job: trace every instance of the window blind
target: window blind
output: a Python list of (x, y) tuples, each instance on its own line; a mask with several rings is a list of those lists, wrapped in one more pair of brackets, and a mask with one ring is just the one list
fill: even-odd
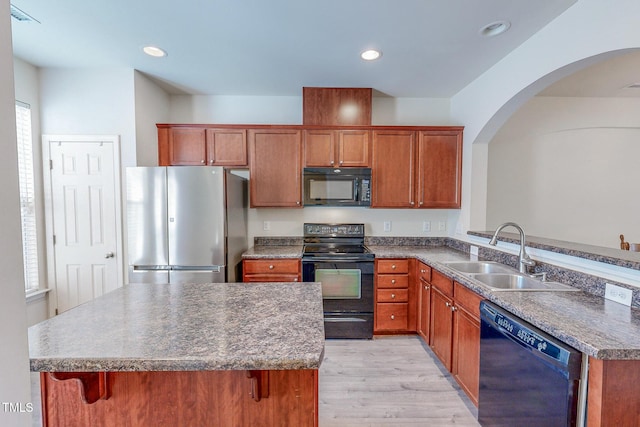
[(31, 110), (29, 105), (16, 101), (16, 116), (19, 184), (21, 215), (25, 284), (25, 292), (37, 290), (39, 286), (38, 258), (36, 224), (35, 193), (35, 188), (33, 166), (33, 147), (31, 127)]

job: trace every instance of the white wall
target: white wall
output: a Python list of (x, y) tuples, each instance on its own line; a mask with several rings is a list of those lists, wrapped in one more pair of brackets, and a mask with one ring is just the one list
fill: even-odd
[(158, 123), (165, 123), (169, 121), (170, 99), (168, 94), (157, 85), (138, 71), (134, 71), (134, 77), (135, 95), (134, 99), (135, 111), (135, 128), (136, 166), (158, 166), (158, 146), (157, 129), (155, 125)]
[(40, 72), (41, 108), (41, 125), (43, 134), (119, 135), (121, 139), (121, 158), (123, 166), (134, 166), (136, 162), (136, 147), (135, 143), (136, 133), (135, 108), (134, 71), (130, 69), (62, 69), (42, 68)]
[[(532, 97), (550, 84), (569, 74), (614, 54), (616, 50), (640, 47), (640, 28), (637, 24), (637, 18), (640, 14), (640, 3), (636, 0), (619, 0), (604, 2), (600, 0), (580, 0), (485, 73), (453, 97), (451, 101), (452, 122), (465, 124), (464, 159), (470, 159), (473, 148), (471, 144), (487, 144), (498, 130), (517, 109)], [(463, 162), (463, 180), (461, 221), (463, 229), (485, 229), (486, 195), (483, 191), (473, 191), (475, 181), (487, 181), (487, 163)]]
[[(0, 350), (0, 402), (26, 405), (30, 400), (30, 384), (27, 335), (27, 325), (23, 270), (17, 163), (14, 78), (11, 35), (11, 27), (8, 0), (0, 0), (0, 143), (3, 153), (0, 157), (0, 175), (2, 182), (0, 189), (0, 198), (2, 205), (0, 212), (0, 270), (2, 274), (0, 285), (1, 296), (0, 301), (0, 335), (3, 341)], [(28, 426), (31, 422), (31, 414), (27, 412), (14, 412), (6, 411), (3, 404), (0, 408), (0, 426)]]
[(629, 241), (640, 242), (640, 229), (637, 224), (640, 202), (636, 173), (640, 154), (640, 98), (573, 98), (535, 97), (514, 114), (500, 130), (489, 144), (489, 161), (487, 223), (489, 229), (493, 229), (502, 222), (513, 220), (519, 223), (532, 235), (615, 248), (619, 248), (619, 236), (622, 232)]

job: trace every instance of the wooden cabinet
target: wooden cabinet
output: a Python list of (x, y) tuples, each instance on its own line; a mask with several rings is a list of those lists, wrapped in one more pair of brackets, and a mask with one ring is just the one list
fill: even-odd
[(462, 388), (477, 407), (478, 401), (480, 343), (480, 334), (479, 305), (482, 297), (464, 286), (448, 278), (436, 270), (432, 270), (431, 291), (431, 305), (430, 346), (436, 355), (453, 375)]
[(200, 126), (196, 127), (177, 126), (163, 127), (158, 126), (159, 148), (159, 165), (163, 166), (196, 165), (225, 166), (236, 166), (241, 167), (247, 165), (247, 149), (246, 130), (234, 128), (208, 128)]
[(462, 130), (426, 130), (420, 131), (398, 130), (380, 130), (373, 133), (372, 192), (372, 207), (403, 208), (460, 208), (461, 199), (462, 135)]
[(416, 280), (418, 299), (418, 308), (417, 331), (427, 345), (430, 341), (430, 335), (429, 331), (430, 321), (431, 289), (431, 267), (419, 261), (416, 264)]
[(416, 135), (414, 131), (392, 130), (378, 130), (373, 132), (372, 186), (371, 190), (372, 194), (371, 207), (410, 208), (414, 206), (415, 170), (415, 157)]
[(296, 129), (258, 129), (249, 131), (248, 138), (250, 157), (250, 201), (251, 207), (302, 207), (302, 173), (301, 169), (302, 161), (302, 150), (301, 131)]
[(418, 133), (417, 178), (417, 192), (416, 199), (419, 208), (460, 208), (461, 204), (462, 139), (462, 131), (423, 131)]
[(478, 406), (480, 349), (480, 317), (479, 308), (481, 297), (461, 284), (454, 282), (454, 296), (455, 306), (453, 324), (452, 371), (454, 377), (461, 387), (476, 406)]
[(305, 162), (306, 167), (370, 167), (370, 130), (340, 130), (324, 129), (322, 130), (304, 130)]
[(245, 259), (243, 262), (243, 282), (294, 282), (301, 281), (301, 263), (299, 259)]
[(245, 166), (248, 164), (247, 159), (247, 142), (246, 131), (243, 129), (222, 129), (206, 128), (207, 160), (207, 164), (213, 166)]
[(385, 333), (390, 332), (403, 333), (415, 331), (415, 287), (410, 284), (410, 259), (376, 259), (375, 292), (374, 333)]
[(434, 353), (441, 361), (447, 370), (451, 371), (452, 361), (453, 315), (453, 284), (452, 280), (435, 270), (432, 270), (431, 294), (430, 345)]

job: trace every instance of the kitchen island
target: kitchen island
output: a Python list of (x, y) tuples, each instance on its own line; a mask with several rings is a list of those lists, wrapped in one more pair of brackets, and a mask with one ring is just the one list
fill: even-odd
[(141, 284), (126, 286), (29, 328), (31, 371), (41, 372), (43, 426), (182, 425), (289, 425), (312, 426), (318, 423), (318, 371), (324, 354), (324, 333), (321, 289), (319, 283), (216, 283), (210, 284), (159, 285)]

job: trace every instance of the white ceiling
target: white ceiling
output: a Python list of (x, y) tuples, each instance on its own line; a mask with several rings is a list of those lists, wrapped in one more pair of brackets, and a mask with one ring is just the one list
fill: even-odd
[[(340, 87), (372, 87), (378, 96), (407, 97), (451, 97), (573, 4), (577, 0), (315, 0), (112, 0), (108, 1), (64, 0), (12, 0), (12, 4), (41, 22), (22, 23), (12, 19), (14, 53), (18, 57), (39, 67), (123, 67), (138, 70), (172, 86), (171, 92), (213, 95), (269, 95), (300, 96), (304, 86)], [(478, 33), (482, 27), (498, 20), (511, 21), (510, 31), (492, 38), (483, 37)], [(166, 49), (168, 57), (160, 59), (148, 57), (141, 52), (142, 47), (151, 44)], [(369, 47), (383, 51), (382, 59), (369, 63), (361, 61), (358, 54)]]

